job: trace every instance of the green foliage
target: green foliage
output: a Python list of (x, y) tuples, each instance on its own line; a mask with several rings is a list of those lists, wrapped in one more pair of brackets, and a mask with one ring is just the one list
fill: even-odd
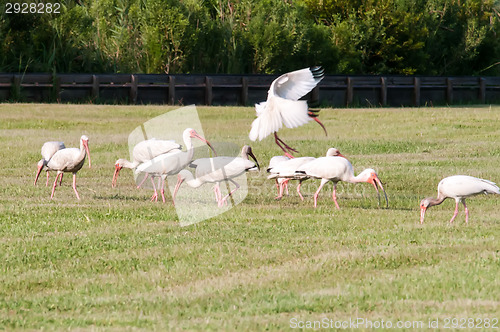
[(432, 15), (428, 22), (430, 34), (427, 44), (427, 50), (432, 62), (436, 64), (435, 74), (451, 74), (485, 73), (497, 76), (500, 72), (499, 66), (488, 67), (495, 64), (500, 58), (500, 39), (498, 35), (500, 31), (500, 16), (497, 4), (495, 9), (495, 2), (491, 0), (469, 0), (465, 1), (447, 0), (437, 0), (428, 2), (428, 10)]
[(190, 23), (187, 14), (179, 1), (149, 0), (144, 0), (142, 10), (143, 16), (141, 21), (142, 37), (144, 45), (144, 49), (147, 61), (146, 68), (146, 72), (161, 72), (166, 73), (182, 71), (185, 60), (191, 48), (189, 46), (193, 37), (190, 30)]
[[(259, 1), (187, 0), (183, 1), (165, 0), (64, 0), (59, 14), (7, 14), (4, 9), (0, 14), (0, 72), (121, 72), (152, 73), (277, 73), (317, 64), (323, 64), (329, 73), (412, 74), (477, 74), (500, 75), (500, 13), (500, 6), (493, 0), (420, 0), (411, 2), (402, 0), (300, 0), (294, 1), (272, 0)], [(38, 4), (42, 0), (30, 0)]]

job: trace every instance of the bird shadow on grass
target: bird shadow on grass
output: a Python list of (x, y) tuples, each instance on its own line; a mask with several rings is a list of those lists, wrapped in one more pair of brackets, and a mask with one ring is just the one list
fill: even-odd
[(356, 209), (367, 210), (378, 210), (378, 209), (382, 210), (386, 210), (405, 211), (414, 211), (416, 210), (412, 208), (402, 207), (392, 207), (390, 204), (389, 207), (382, 206), (378, 207), (380, 206), (351, 206), (350, 208)]
[(94, 195), (94, 199), (101, 200), (111, 200), (130, 201), (145, 201), (145, 198), (143, 197), (132, 196), (128, 196), (117, 194), (113, 194), (115, 195)]

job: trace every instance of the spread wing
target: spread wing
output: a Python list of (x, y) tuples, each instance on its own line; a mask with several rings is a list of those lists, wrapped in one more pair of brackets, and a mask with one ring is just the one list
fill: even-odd
[(271, 85), (269, 93), (287, 99), (295, 101), (299, 99), (311, 91), (324, 77), (324, 69), (320, 66), (316, 66), (314, 67), (306, 68), (284, 74), (277, 78)]
[(308, 109), (307, 102), (299, 99), (313, 89), (324, 77), (324, 71), (322, 67), (311, 67), (288, 73), (281, 76), (272, 82), (271, 86), (268, 93), (268, 97), (266, 101), (255, 105), (256, 108), (257, 118), (253, 121), (249, 137), (252, 141), (261, 140), (273, 133), (279, 131), (284, 124), (288, 128), (294, 128), (305, 124), (313, 119), (308, 115)]

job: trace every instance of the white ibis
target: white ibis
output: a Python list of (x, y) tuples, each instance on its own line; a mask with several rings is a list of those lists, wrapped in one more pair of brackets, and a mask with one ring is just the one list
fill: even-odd
[[(197, 188), (206, 183), (215, 183), (214, 190), (215, 196), (219, 207), (223, 206), (226, 202), (227, 198), (240, 188), (240, 185), (236, 182), (233, 179), (248, 171), (253, 171), (261, 169), (258, 162), (249, 145), (244, 145), (241, 152), (241, 157), (233, 157), (223, 156), (211, 158), (201, 158), (193, 161), (190, 166), (195, 167), (195, 177), (189, 170), (182, 170), (178, 175), (178, 180), (174, 190), (173, 199), (175, 200), (176, 195), (181, 185), (185, 181), (191, 188)], [(236, 187), (222, 198), (220, 192), (219, 183), (226, 180), (232, 182)], [(248, 157), (251, 157), (255, 162), (251, 161)]]
[[(283, 156), (279, 155), (281, 156), (274, 156), (270, 159), (267, 171), (268, 172), (279, 164), (279, 163), (290, 160), (291, 159), (287, 156)], [(288, 185), (289, 179), (281, 178), (276, 177), (275, 180), (276, 186), (278, 193), (278, 197), (280, 193), (280, 188), (282, 184), (285, 189), (287, 196), (288, 194)]]
[[(269, 179), (275, 178), (280, 184), (279, 192), (277, 197), (274, 199), (281, 199), (283, 195), (283, 189), (285, 181), (292, 180), (298, 180), (297, 192), (302, 201), (304, 199), (300, 191), (302, 182), (308, 179), (310, 177), (303, 172), (296, 171), (302, 166), (316, 159), (317, 158), (311, 157), (301, 157), (287, 160), (280, 163), (274, 167), (268, 169), (268, 172), (272, 174), (268, 176), (268, 180)], [(326, 156), (339, 156), (345, 158), (338, 149), (334, 148), (329, 148), (327, 151)]]
[[(60, 150), (65, 148), (65, 146), (63, 142), (57, 141), (49, 141), (44, 143), (41, 149), (41, 151), (42, 159), (38, 162), (37, 167), (38, 167), (34, 184), (35, 186), (42, 170), (47, 164), (48, 162), (55, 153)], [(46, 182), (46, 186), (48, 186), (49, 175), (49, 171), (47, 169), (46, 174), (47, 179)]]
[(277, 135), (277, 131), (284, 125), (288, 128), (295, 128), (314, 120), (326, 131), (325, 127), (317, 118), (317, 113), (313, 111), (308, 111), (308, 106), (306, 100), (298, 100), (312, 90), (324, 77), (324, 69), (320, 66), (315, 66), (283, 74), (273, 81), (268, 92), (268, 96), (266, 101), (255, 105), (256, 108), (257, 118), (253, 121), (249, 137), (253, 141), (258, 139), (260, 141), (274, 132), (275, 142), (290, 158), (292, 152), (298, 152), (286, 144)]
[(120, 171), (123, 167), (127, 168), (134, 169), (139, 165), (156, 157), (163, 154), (171, 152), (174, 150), (181, 150), (181, 145), (172, 140), (158, 140), (153, 138), (148, 140), (142, 141), (135, 145), (132, 152), (133, 161), (132, 162), (125, 159), (118, 159), (115, 163), (115, 169), (112, 183), (112, 187), (116, 187), (117, 183), (118, 176)]
[[(137, 166), (135, 172), (138, 173), (146, 173), (154, 177), (160, 177), (159, 183), (163, 202), (165, 202), (164, 191), (164, 181), (167, 176), (177, 174), (189, 164), (193, 160), (194, 152), (194, 148), (192, 138), (196, 138), (199, 139), (205, 143), (215, 152), (214, 148), (212, 146), (206, 139), (201, 136), (192, 128), (186, 128), (183, 133), (183, 140), (186, 147), (186, 152), (183, 152), (179, 149), (174, 149), (167, 153), (161, 154), (158, 156)], [(151, 199), (157, 201), (158, 197), (157, 191), (152, 177), (154, 193)]]
[(64, 172), (69, 172), (73, 173), (73, 188), (77, 198), (80, 199), (76, 186), (76, 174), (82, 167), (85, 161), (86, 154), (88, 155), (89, 163), (89, 169), (91, 166), (90, 154), (88, 144), (88, 138), (86, 135), (82, 135), (80, 141), (80, 148), (67, 148), (57, 151), (52, 157), (47, 164), (47, 170), (57, 171), (56, 178), (52, 189), (51, 198), (53, 198), (58, 178), (61, 177)]
[(299, 184), (297, 187), (297, 192), (303, 201), (303, 197), (300, 190), (301, 183), (309, 177), (303, 173), (297, 173), (297, 169), (301, 166), (310, 162), (316, 159), (315, 157), (300, 157), (298, 158), (293, 158), (287, 161), (284, 161), (268, 171), (270, 174), (267, 179), (276, 179), (279, 184), (279, 192), (277, 197), (274, 198), (278, 200), (281, 199), (283, 195), (284, 183), (288, 180), (292, 179), (295, 180), (299, 180)]
[(500, 188), (494, 183), (490, 181), (470, 176), (462, 175), (455, 175), (453, 176), (447, 177), (441, 180), (438, 185), (438, 194), (437, 198), (425, 198), (420, 203), (420, 208), (421, 212), (420, 217), (420, 222), (423, 223), (426, 211), (429, 207), (441, 204), (446, 198), (453, 198), (456, 204), (454, 213), (450, 221), (452, 224), (458, 213), (458, 208), (460, 201), (464, 205), (465, 213), (465, 221), (468, 222), (469, 213), (465, 201), (468, 197), (480, 194), (500, 194)]
[(336, 187), (338, 182), (341, 181), (352, 183), (356, 183), (365, 182), (373, 184), (377, 192), (380, 205), (380, 196), (378, 186), (380, 186), (384, 193), (388, 205), (388, 201), (386, 193), (378, 176), (374, 169), (366, 169), (356, 176), (354, 174), (352, 165), (346, 158), (338, 156), (330, 156), (318, 158), (300, 167), (296, 172), (302, 172), (311, 177), (321, 179), (320, 185), (314, 195), (314, 207), (316, 207), (318, 195), (322, 188), (327, 182), (332, 181), (334, 186), (332, 196), (334, 202), (337, 209), (340, 209), (336, 197)]

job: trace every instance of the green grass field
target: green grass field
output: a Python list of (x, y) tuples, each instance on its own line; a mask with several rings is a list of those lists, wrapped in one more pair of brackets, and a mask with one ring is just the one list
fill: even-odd
[[(482, 196), (469, 199), (470, 220), (467, 226), (462, 207), (454, 224), (448, 224), (455, 206), (451, 200), (428, 210), (424, 225), (419, 224), (419, 200), (436, 195), (439, 180), (453, 174), (466, 174), (500, 182), (500, 107), (477, 106), (445, 108), (323, 109), (320, 117), (330, 133), (327, 138), (314, 122), (300, 128), (280, 130), (281, 137), (304, 155), (323, 156), (329, 147), (336, 147), (352, 162), (356, 174), (368, 166), (376, 169), (389, 196), (389, 209), (378, 207), (376, 193), (369, 184), (338, 184), (339, 211), (335, 210), (331, 198), (332, 184), (326, 185), (314, 210), (312, 196), (320, 181), (304, 182), (305, 202), (299, 200), (293, 183), (288, 197), (275, 202), (275, 187), (264, 172), (248, 174), (249, 193), (243, 202), (224, 214), (188, 227), (181, 227), (171, 203), (150, 203), (151, 189), (136, 189), (131, 170), (122, 170), (117, 188), (110, 187), (116, 158), (128, 158), (127, 135), (141, 123), (175, 108), (163, 106), (122, 106), (1, 104), (0, 109), (0, 239), (0, 330), (114, 330), (279, 331), (301, 326), (308, 321), (344, 321), (362, 319), (373, 322), (422, 322), (424, 330), (430, 320), (439, 320), (439, 329), (452, 326), (451, 318), (470, 319), (484, 329), (487, 318), (499, 328), (500, 270), (500, 197)], [(33, 181), (43, 142), (56, 139), (64, 141), (67, 147), (77, 147), (82, 134), (88, 135), (93, 167), (84, 166), (76, 178), (82, 201), (76, 201), (68, 173), (51, 201), (44, 175), (36, 188)], [(247, 136), (254, 113), (253, 107), (197, 107), (206, 137), (215, 142), (249, 143)], [(260, 163), (265, 166), (272, 156), (281, 154), (271, 137), (251, 145)]]

